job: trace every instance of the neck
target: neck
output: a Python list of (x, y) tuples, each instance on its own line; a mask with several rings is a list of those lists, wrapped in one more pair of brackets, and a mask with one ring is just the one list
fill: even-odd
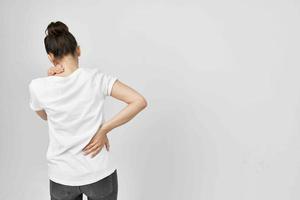
[(65, 71), (60, 74), (60, 75), (64, 76), (70, 74), (74, 71), (79, 67), (79, 64), (78, 59), (74, 58), (70, 56), (66, 56), (61, 60), (56, 63), (59, 64), (63, 66), (64, 70)]

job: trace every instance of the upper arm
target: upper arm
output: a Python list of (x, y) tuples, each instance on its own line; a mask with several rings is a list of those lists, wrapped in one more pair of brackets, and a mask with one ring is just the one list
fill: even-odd
[(111, 96), (115, 98), (128, 104), (137, 101), (139, 101), (146, 106), (147, 104), (146, 99), (138, 92), (134, 89), (124, 83), (119, 80), (115, 80), (117, 81), (113, 84), (111, 91)]

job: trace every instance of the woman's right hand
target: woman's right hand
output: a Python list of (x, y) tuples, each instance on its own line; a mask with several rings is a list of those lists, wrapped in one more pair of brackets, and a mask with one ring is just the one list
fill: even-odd
[(52, 76), (56, 74), (58, 74), (64, 72), (64, 69), (62, 65), (58, 64), (54, 66), (53, 66), (48, 69), (48, 76)]

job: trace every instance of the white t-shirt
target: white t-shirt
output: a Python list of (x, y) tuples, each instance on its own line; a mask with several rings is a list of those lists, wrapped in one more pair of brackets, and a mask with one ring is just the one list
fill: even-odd
[(30, 101), (30, 108), (35, 111), (44, 109), (47, 114), (48, 127), (49, 131), (49, 143), (47, 153), (48, 173), (49, 179), (55, 182), (66, 185), (75, 186), (89, 184), (97, 181), (109, 175), (116, 169), (116, 165), (112, 157), (112, 148), (107, 152), (105, 145), (102, 149), (95, 157), (91, 158), (91, 154), (85, 155), (82, 149), (88, 144), (90, 140), (105, 120), (103, 111), (104, 107), (104, 101), (107, 96), (110, 96), (113, 85), (117, 78), (103, 72), (97, 68), (85, 68), (79, 67), (69, 75), (64, 77), (58, 76), (50, 76), (32, 79), (29, 85)]

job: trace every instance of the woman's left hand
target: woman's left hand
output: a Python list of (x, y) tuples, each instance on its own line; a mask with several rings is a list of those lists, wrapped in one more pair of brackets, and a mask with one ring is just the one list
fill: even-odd
[(100, 129), (92, 138), (88, 144), (81, 150), (84, 151), (84, 154), (87, 155), (91, 153), (92, 153), (92, 156), (90, 157), (93, 157), (99, 153), (104, 146), (105, 145), (108, 152), (110, 147), (109, 142), (106, 131), (102, 129)]

